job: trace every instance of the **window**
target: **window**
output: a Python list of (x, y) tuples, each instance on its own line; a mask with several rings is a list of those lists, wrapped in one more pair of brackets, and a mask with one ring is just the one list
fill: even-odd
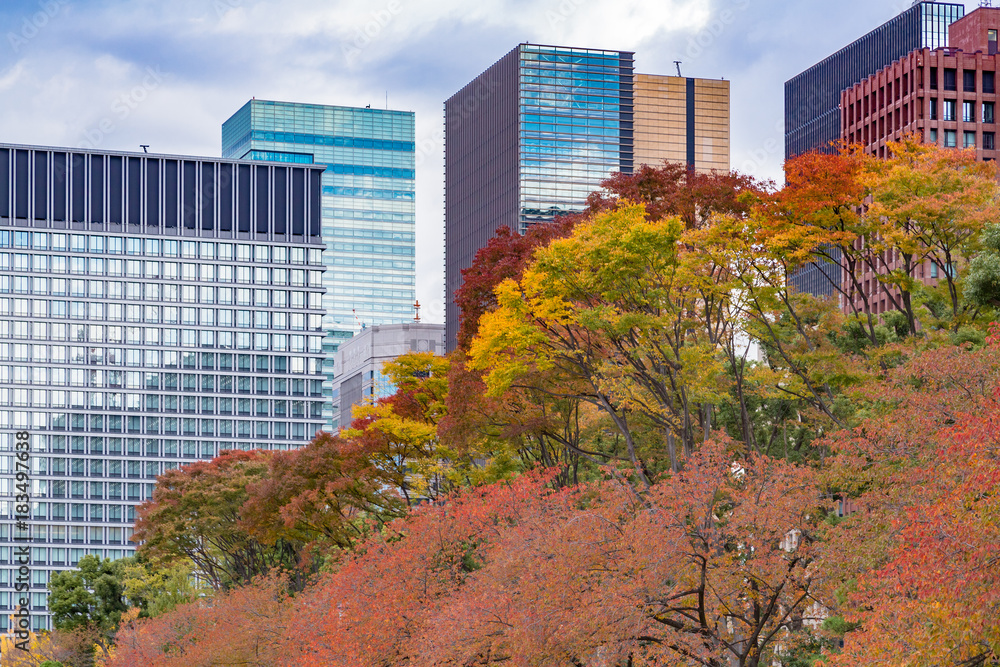
[(944, 130), (944, 147), (954, 148), (957, 144), (957, 132), (954, 130)]
[(995, 102), (984, 102), (982, 106), (982, 122), (991, 124), (995, 122)]
[(995, 132), (984, 132), (983, 135), (982, 148), (986, 150), (995, 150)]
[(963, 147), (968, 149), (969, 148), (975, 148), (976, 144), (976, 132), (972, 131), (965, 131), (963, 134)]
[(975, 122), (975, 102), (971, 101), (964, 101), (962, 108), (963, 109), (962, 118), (963, 122)]
[(929, 107), (928, 110), (928, 118), (931, 120), (937, 120), (938, 116), (937, 111), (937, 99), (929, 99), (928, 102)]
[(991, 94), (995, 93), (995, 72), (990, 72), (984, 71), (982, 74), (982, 92), (985, 93)]
[(952, 68), (948, 68), (944, 70), (943, 79), (943, 89), (946, 91), (953, 91), (957, 90), (956, 81), (956, 70)]
[(966, 92), (976, 92), (976, 74), (975, 70), (965, 70), (963, 73), (963, 90)]
[(952, 121), (956, 120), (956, 100), (943, 100), (943, 121)]

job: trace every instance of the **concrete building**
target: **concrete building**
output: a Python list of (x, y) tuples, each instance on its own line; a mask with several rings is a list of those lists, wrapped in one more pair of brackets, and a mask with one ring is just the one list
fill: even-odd
[[(949, 47), (916, 49), (843, 92), (841, 96), (841, 131), (843, 140), (862, 146), (866, 152), (881, 157), (887, 157), (887, 142), (900, 139), (907, 134), (916, 134), (925, 142), (948, 148), (974, 149), (978, 160), (997, 160), (996, 83), (998, 65), (997, 36), (1000, 31), (1000, 9), (979, 8), (950, 26)], [(886, 288), (869, 269), (861, 278), (862, 284), (871, 286), (867, 295), (876, 313), (893, 309)], [(928, 285), (936, 284), (943, 271), (953, 271), (953, 267), (938, 266), (928, 259), (915, 267), (913, 277)], [(851, 291), (849, 281), (844, 280), (844, 289), (849, 292), (848, 298), (859, 308), (863, 297)], [(886, 271), (900, 268), (900, 257), (886, 257)], [(847, 312), (852, 304), (846, 301), (843, 305)]]
[[(225, 158), (275, 161), (293, 164), (314, 164), (325, 168), (322, 177), (321, 221), (324, 250), (324, 317), (327, 385), (324, 390), (328, 401), (332, 398), (333, 354), (339, 345), (366, 326), (405, 322), (413, 319), (415, 295), (415, 113), (404, 111), (283, 102), (252, 99), (222, 125), (222, 154)], [(329, 401), (325, 413), (328, 429), (335, 430), (335, 416)]]
[(355, 337), (343, 343), (334, 355), (334, 379), (333, 400), (340, 429), (351, 424), (351, 412), (354, 406), (374, 402), (381, 398), (392, 395), (396, 389), (382, 371), (382, 364), (408, 352), (429, 352), (440, 355), (444, 355), (444, 325), (414, 322), (404, 324), (380, 325), (365, 328)]
[[(785, 82), (785, 159), (813, 150), (831, 151), (831, 144), (841, 138), (840, 104), (842, 91), (867, 78), (915, 49), (948, 46), (949, 26), (963, 16), (965, 9), (963, 4), (918, 1), (892, 19)], [(832, 282), (839, 279), (839, 264), (809, 264), (788, 277), (790, 284), (799, 291), (821, 296), (832, 296), (836, 293)], [(838, 261), (837, 251), (833, 251), (834, 258)]]
[(714, 171), (729, 172), (730, 165), (730, 82), (722, 79), (701, 79), (636, 73), (635, 77), (634, 98), (634, 165), (658, 166), (665, 161), (688, 164), (699, 171)]
[(630, 173), (640, 164), (658, 165), (669, 159), (699, 170), (729, 169), (729, 82), (635, 74), (633, 52), (520, 44), (445, 102), (445, 247), (446, 339), (449, 350), (455, 346), (460, 317), (452, 296), (462, 283), (462, 272), (502, 225), (522, 233), (532, 224), (549, 222), (559, 215), (583, 210), (587, 196), (614, 172)]
[[(0, 144), (0, 608), (13, 610), (19, 562), (14, 561), (18, 538), (30, 535), (30, 600), (35, 630), (48, 627), (46, 584), (52, 571), (71, 568), (86, 554), (115, 559), (132, 554), (131, 535), (136, 506), (151, 497), (156, 476), (183, 463), (215, 457), (222, 449), (287, 449), (305, 445), (322, 426), (323, 246), (320, 225), (321, 167), (264, 162), (255, 165), (228, 160)], [(30, 513), (25, 530), (15, 529), (17, 484), (15, 431), (26, 432), (29, 443)]]

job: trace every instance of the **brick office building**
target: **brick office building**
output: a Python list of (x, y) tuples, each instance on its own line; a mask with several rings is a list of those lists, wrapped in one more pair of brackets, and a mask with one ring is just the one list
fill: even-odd
[[(866, 152), (881, 157), (887, 157), (887, 142), (899, 140), (906, 134), (916, 134), (925, 142), (948, 148), (975, 149), (978, 160), (996, 160), (998, 153), (996, 115), (997, 36), (1000, 29), (1000, 9), (984, 8), (976, 10), (949, 26), (949, 47), (915, 50), (841, 93), (841, 138), (849, 143), (862, 146)], [(862, 278), (875, 313), (894, 309), (886, 289), (869, 269)], [(935, 284), (941, 272), (952, 268), (938, 266), (928, 259), (915, 268), (913, 277), (928, 285)], [(860, 295), (850, 293), (850, 282), (845, 275), (844, 288), (849, 297), (840, 296), (844, 312), (851, 312), (850, 298), (858, 308), (862, 301)], [(886, 272), (899, 268), (900, 258), (888, 255), (884, 260)]]

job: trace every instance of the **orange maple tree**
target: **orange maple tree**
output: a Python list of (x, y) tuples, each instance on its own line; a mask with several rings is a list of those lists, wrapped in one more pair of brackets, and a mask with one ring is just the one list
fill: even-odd
[(866, 390), (874, 415), (855, 429), (831, 437), (837, 456), (829, 475), (859, 511), (845, 520), (829, 537), (827, 562), (834, 580), (858, 581), (843, 608), (847, 620), (861, 625), (847, 636), (844, 652), (830, 658), (830, 664), (957, 665), (991, 665), (1000, 658), (1000, 576), (996, 548), (1000, 541), (1000, 392), (1000, 350), (993, 344), (982, 350), (947, 348), (922, 353), (892, 372), (886, 381)]

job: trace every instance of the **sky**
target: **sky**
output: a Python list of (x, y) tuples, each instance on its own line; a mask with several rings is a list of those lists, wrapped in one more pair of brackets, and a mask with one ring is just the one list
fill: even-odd
[(636, 72), (673, 75), (677, 59), (684, 76), (731, 80), (732, 168), (760, 178), (779, 180), (783, 155), (783, 82), (911, 6), (909, 0), (769, 1), (765, 0), (0, 0), (0, 142), (137, 151), (146, 143), (154, 153), (220, 156), (221, 124), (251, 97), (332, 105), (385, 107), (416, 112), (417, 178), (417, 293), (424, 321), (443, 322), (443, 101), (521, 42), (635, 51)]

